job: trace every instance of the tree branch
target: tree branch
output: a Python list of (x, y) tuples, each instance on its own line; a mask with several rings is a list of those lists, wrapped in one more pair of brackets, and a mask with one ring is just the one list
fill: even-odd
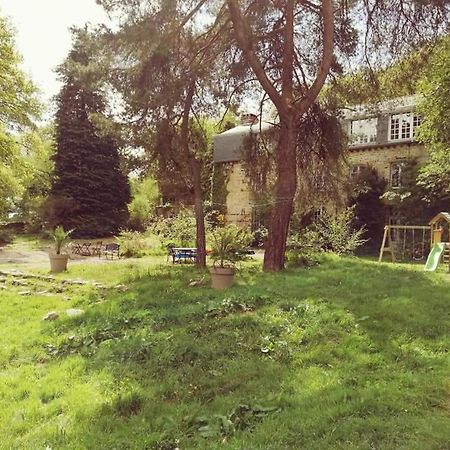
[(332, 0), (322, 0), (323, 35), (323, 47), (322, 60), (314, 81), (303, 97), (295, 102), (295, 107), (299, 114), (302, 114), (315, 100), (324, 84), (330, 69), (333, 58), (334, 32), (334, 20)]
[(254, 51), (250, 38), (250, 30), (241, 11), (237, 0), (227, 0), (228, 7), (233, 24), (234, 34), (239, 45), (259, 82), (278, 110), (281, 112), (287, 111), (288, 106), (283, 99), (267, 76), (264, 70)]

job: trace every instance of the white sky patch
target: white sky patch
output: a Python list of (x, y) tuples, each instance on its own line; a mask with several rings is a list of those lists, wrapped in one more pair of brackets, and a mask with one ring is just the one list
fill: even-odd
[(42, 99), (48, 102), (59, 90), (61, 86), (54, 71), (67, 55), (71, 47), (72, 40), (69, 28), (73, 26), (83, 27), (87, 22), (93, 24), (108, 23), (108, 17), (104, 10), (92, 0), (0, 0), (0, 13), (2, 17), (7, 17), (10, 23), (16, 30), (15, 36), (16, 48), (23, 58), (22, 68), (39, 88), (42, 92)]

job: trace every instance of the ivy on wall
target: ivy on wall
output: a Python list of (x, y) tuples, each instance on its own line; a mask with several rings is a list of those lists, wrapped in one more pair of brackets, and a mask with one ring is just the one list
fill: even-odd
[(233, 162), (227, 162), (221, 163), (214, 164), (213, 169), (211, 185), (211, 194), (212, 208), (218, 211), (222, 214), (226, 214), (226, 203), (227, 197), (229, 192), (227, 188), (233, 166)]

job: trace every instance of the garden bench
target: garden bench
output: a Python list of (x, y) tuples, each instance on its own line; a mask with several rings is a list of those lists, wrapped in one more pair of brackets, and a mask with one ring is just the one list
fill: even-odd
[(197, 248), (177, 247), (168, 247), (168, 257), (172, 258), (172, 264), (179, 263), (193, 263), (196, 261), (197, 253)]

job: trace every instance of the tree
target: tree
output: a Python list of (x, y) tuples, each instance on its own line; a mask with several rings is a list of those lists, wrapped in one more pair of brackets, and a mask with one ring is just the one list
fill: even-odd
[(23, 133), (20, 137), (21, 154), (23, 160), (21, 166), (22, 174), (23, 192), (17, 207), (19, 215), (23, 221), (25, 221), (29, 230), (36, 231), (41, 231), (43, 224), (43, 206), (50, 192), (54, 167), (52, 159), (54, 151), (54, 130), (53, 126), (45, 126)]
[(206, 246), (204, 213), (205, 187), (211, 167), (211, 128), (205, 116), (218, 111), (217, 98), (212, 94), (223, 79), (219, 75), (215, 81), (212, 72), (217, 76), (222, 72), (218, 61), (219, 57), (221, 21), (216, 21), (206, 31), (190, 20), (206, 1), (202, 1), (190, 8), (188, 1), (183, 9), (182, 2), (156, 2), (149, 6), (147, 2), (117, 2), (101, 1), (103, 5), (111, 10), (120, 8), (125, 17), (119, 30), (108, 35), (114, 50), (111, 83), (125, 101), (124, 119), (130, 126), (133, 144), (144, 147), (156, 162), (158, 179), (187, 191), (186, 197), (193, 197), (197, 229), (196, 242), (198, 267), (206, 266)]
[(37, 89), (20, 68), (21, 59), (15, 48), (13, 34), (9, 25), (5, 19), (0, 17), (0, 123), (9, 128), (21, 128), (33, 125), (33, 121), (38, 117), (41, 111), (41, 105), (37, 98)]
[(426, 147), (430, 156), (428, 162), (419, 170), (418, 179), (419, 184), (427, 190), (427, 197), (430, 202), (433, 197), (447, 200), (448, 209), (450, 206), (450, 70), (450, 38), (446, 37), (436, 48), (427, 72), (420, 84), (420, 90), (425, 98), (418, 108), (422, 115), (423, 121), (419, 130), (419, 139)]
[(36, 88), (19, 68), (21, 60), (15, 49), (13, 34), (6, 20), (0, 17), (0, 220), (5, 219), (10, 213), (14, 211), (24, 190), (24, 179), (26, 172), (24, 165), (25, 159), (21, 151), (19, 131), (29, 129), (33, 124), (33, 120), (39, 116), (41, 106), (38, 101)]
[[(226, 0), (236, 40), (245, 58), (264, 91), (276, 108), (279, 119), (279, 140), (275, 151), (276, 179), (269, 231), (264, 262), (264, 270), (277, 271), (283, 268), (287, 234), (297, 188), (297, 159), (301, 150), (299, 146), (298, 125), (321, 91), (330, 71), (337, 73), (342, 72), (343, 67), (339, 61), (339, 57), (354, 55), (357, 48), (358, 31), (361, 27), (361, 17), (366, 27), (363, 38), (365, 42), (364, 55), (368, 63), (372, 63), (370, 55), (376, 55), (378, 60), (387, 59), (393, 54), (392, 49), (396, 49), (397, 56), (405, 47), (405, 43), (412, 44), (418, 40), (432, 37), (439, 29), (439, 24), (445, 21), (447, 12), (444, 3), (404, 1), (387, 3), (375, 0), (366, 2), (335, 2), (324, 0), (320, 2), (285, 0), (277, 2)], [(382, 36), (392, 36), (392, 40), (381, 39)]]
[(74, 46), (64, 64), (60, 67), (59, 72), (64, 84), (57, 98), (56, 129), (56, 151), (53, 158), (55, 165), (55, 177), (51, 191), (51, 196), (48, 207), (48, 218), (51, 225), (62, 225), (66, 228), (74, 228), (74, 236), (99, 236), (112, 234), (125, 225), (128, 217), (127, 204), (130, 198), (129, 186), (126, 176), (122, 173), (117, 145), (113, 137), (103, 131), (99, 124), (102, 120), (106, 120), (104, 115), (105, 107), (101, 91), (90, 67), (96, 60), (94, 56), (89, 54), (88, 50), (84, 44), (86, 34), (83, 30), (76, 32)]
[(144, 231), (150, 219), (154, 216), (156, 206), (160, 199), (160, 194), (156, 180), (152, 177), (148, 176), (142, 179), (136, 179), (132, 180), (131, 185), (132, 200), (128, 207), (130, 215), (130, 226), (134, 229)]

